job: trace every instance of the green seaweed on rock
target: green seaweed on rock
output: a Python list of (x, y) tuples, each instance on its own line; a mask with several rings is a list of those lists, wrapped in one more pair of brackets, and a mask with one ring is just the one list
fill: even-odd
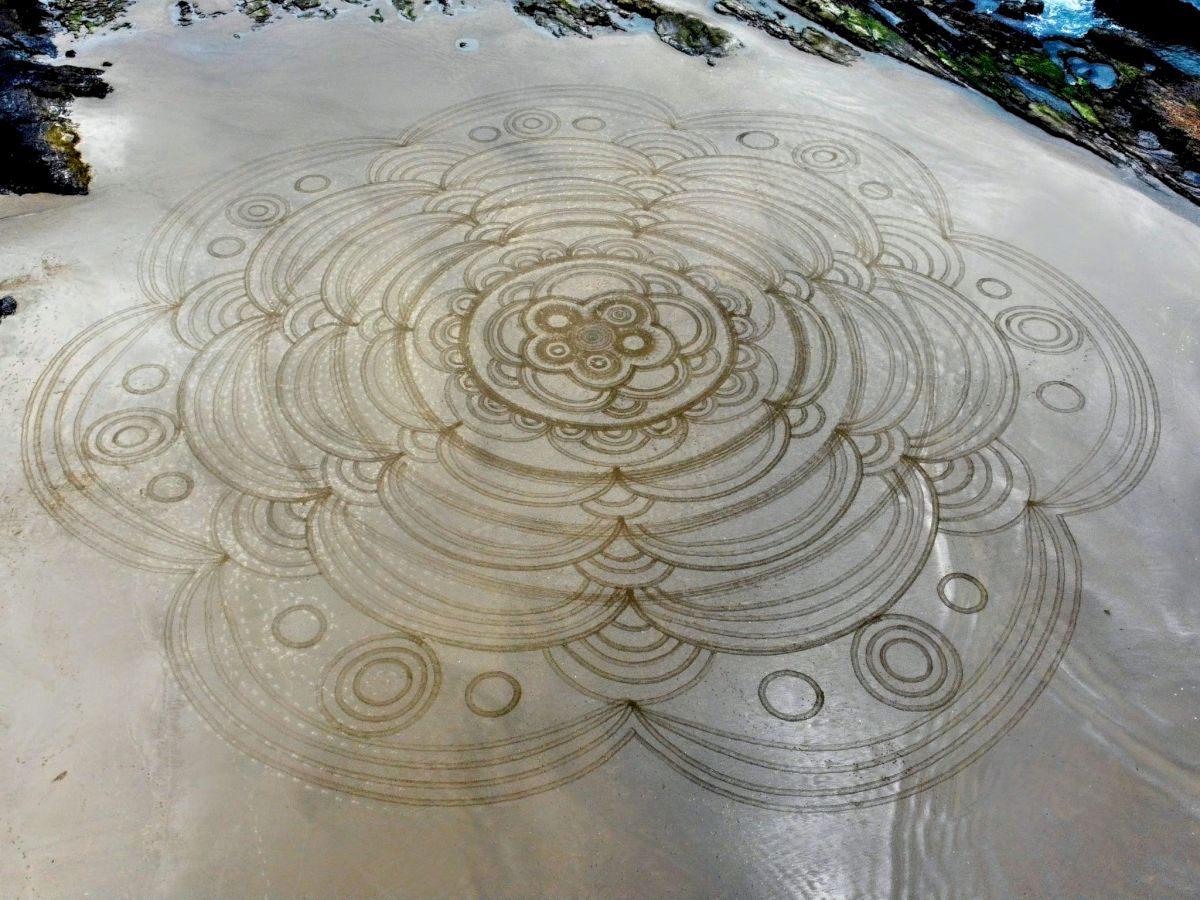
[(51, 16), (68, 31), (74, 34), (93, 32), (114, 24), (124, 15), (132, 0), (45, 0), (44, 5)]
[(57, 158), (61, 160), (72, 182), (82, 187), (82, 193), (86, 193), (91, 181), (91, 169), (83, 159), (78, 148), (80, 137), (73, 123), (66, 121), (53, 123), (46, 131), (45, 136), (46, 142)]
[(575, 34), (590, 37), (594, 30), (629, 31), (633, 21), (638, 18), (651, 22), (660, 40), (683, 53), (709, 58), (726, 56), (740, 44), (727, 30), (707, 23), (698, 16), (662, 5), (655, 0), (582, 0), (578, 3), (567, 0), (514, 0), (514, 9), (555, 35)]
[(1061, 66), (1057, 63), (1045, 52), (1024, 52), (1013, 55), (1013, 62), (1018, 71), (1025, 75), (1040, 79), (1051, 84), (1063, 84), (1066, 80), (1066, 76)]

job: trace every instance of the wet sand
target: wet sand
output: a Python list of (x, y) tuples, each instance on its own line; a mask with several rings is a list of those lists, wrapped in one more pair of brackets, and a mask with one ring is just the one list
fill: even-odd
[[(5, 773), (6, 845), (0, 867), (15, 894), (74, 895), (1188, 896), (1197, 884), (1195, 211), (1117, 175), (1105, 164), (1000, 113), (990, 103), (887, 60), (868, 58), (850, 70), (799, 54), (738, 28), (745, 50), (713, 67), (664, 49), (650, 34), (558, 41), (515, 20), (506, 8), (378, 25), (352, 9), (332, 21), (285, 21), (247, 31), (233, 16), (172, 28), (165, 10), (135, 7), (133, 30), (92, 38), (79, 49), (82, 65), (107, 58), (113, 95), (75, 108), (95, 181), (87, 198), (6, 198), (0, 202), (0, 261), (19, 313), (0, 324), (4, 737), (12, 762)], [(263, 241), (259, 263), (235, 263), (246, 276), (304, 285), (304, 247), (336, 238), (354, 288), (371, 280), (352, 267), (354, 247), (379, 258), (411, 240), (404, 229), (354, 231), (354, 224), (386, 209), (374, 194), (367, 205), (312, 219), (311, 230), (269, 246), (282, 229), (271, 203), (241, 202), (245, 196), (285, 196), (298, 211), (316, 182), (312, 151), (257, 165), (183, 206), (186, 260), (167, 234), (162, 268), (142, 255), (155, 227), (193, 191), (259, 159), (329, 141), (343, 142), (339, 154), (388, 149), (412, 125), (483, 96), (553, 85), (585, 86), (552, 107), (560, 123), (644, 115), (644, 124), (675, 117), (717, 147), (720, 166), (684, 173), (688, 194), (668, 214), (662, 242), (724, 274), (804, 257), (804, 232), (770, 231), (782, 248), (769, 253), (747, 235), (782, 214), (763, 209), (764, 198), (804, 212), (819, 237), (869, 234), (853, 224), (890, 216), (871, 204), (878, 179), (817, 188), (835, 175), (841, 146), (807, 145), (813, 117), (838, 122), (847, 145), (871, 171), (891, 172), (912, 191), (892, 232), (917, 251), (906, 265), (933, 279), (950, 235), (982, 235), (1033, 254), (1052, 269), (990, 249), (1033, 284), (1016, 304), (1059, 310), (1044, 321), (1010, 324), (1040, 356), (992, 326), (1009, 308), (992, 270), (979, 270), (961, 283), (986, 316), (956, 321), (956, 292), (928, 302), (968, 343), (952, 353), (953, 340), (926, 321), (865, 325), (854, 379), (830, 364), (839, 390), (882, 392), (879, 373), (905, 356), (886, 334), (924, 341), (927, 370), (951, 385), (976, 385), (980, 370), (994, 363), (1016, 374), (987, 389), (976, 414), (955, 421), (956, 451), (983, 441), (989, 415), (1016, 424), (1006, 438), (1033, 477), (1015, 480), (979, 536), (921, 534), (927, 505), (901, 478), (896, 508), (911, 515), (912, 547), (895, 551), (897, 570), (852, 597), (882, 603), (905, 577), (907, 559), (929, 560), (912, 579), (936, 629), (907, 625), (913, 646), (924, 646), (931, 672), (943, 637), (957, 649), (920, 700), (899, 701), (885, 658), (863, 657), (867, 675), (852, 673), (846, 655), (872, 639), (870, 616), (911, 614), (901, 604), (861, 615), (823, 599), (841, 618), (817, 629), (812, 647), (786, 649), (777, 635), (798, 624), (795, 614), (768, 629), (751, 616), (711, 614), (716, 602), (646, 604), (641, 611), (671, 638), (733, 662), (715, 662), (665, 713), (727, 732), (790, 745), (816, 739), (826, 747), (921, 723), (878, 789), (820, 773), (801, 783), (776, 775), (797, 763), (794, 753), (769, 757), (772, 775), (751, 777), (739, 762), (713, 775), (703, 765), (672, 765), (661, 706), (645, 700), (640, 736), (588, 771), (555, 767), (549, 744), (531, 755), (547, 774), (526, 797), (490, 787), (513, 774), (499, 762), (465, 786), (441, 791), (446, 757), (406, 757), (408, 782), (345, 763), (392, 746), (460, 746), (508, 738), (592, 712), (595, 698), (560, 684), (543, 664), (550, 617), (531, 614), (532, 626), (503, 619), (506, 610), (523, 609), (526, 596), (496, 604), (501, 622), (455, 641), (454, 615), (407, 610), (399, 624), (421, 639), (402, 648), (413, 685), (422, 673), (443, 685), (437, 703), (464, 697), (488, 714), (429, 717), (408, 727), (420, 704), (377, 727), (371, 702), (387, 707), (389, 689), (346, 669), (359, 692), (305, 708), (333, 731), (293, 729), (288, 713), (268, 722), (265, 740), (248, 739), (234, 722), (234, 703), (277, 690), (299, 694), (323, 670), (294, 645), (352, 644), (361, 635), (351, 613), (395, 602), (392, 585), (408, 571), (389, 569), (379, 551), (342, 571), (328, 558), (318, 561), (334, 588), (283, 580), (276, 567), (311, 565), (304, 552), (230, 574), (233, 617), (286, 641), (250, 638), (250, 653), (273, 682), (258, 692), (237, 679), (222, 682), (196, 635), (217, 624), (201, 615), (178, 642), (180, 586), (212, 563), (186, 549), (211, 540), (237, 562), (207, 499), (197, 510), (172, 512), (169, 541), (138, 517), (101, 520), (97, 497), (115, 496), (130, 506), (184, 492), (181, 481), (147, 482), (142, 469), (97, 486), (70, 481), (70, 448), (141, 464), (137, 443), (157, 428), (170, 429), (156, 414), (106, 434), (100, 422), (131, 396), (152, 407), (158, 369), (126, 375), (123, 400), (87, 397), (97, 366), (34, 384), (64, 346), (107, 317), (221, 273), (231, 225), (242, 243)], [(239, 361), (209, 348), (221, 330), (163, 331), (155, 358), (111, 362), (112, 373), (157, 365), (174, 380), (192, 365), (190, 353), (212, 361), (179, 396), (183, 433), (172, 437), (170, 453), (197, 457), (178, 470), (197, 480), (209, 467), (245, 497), (275, 496), (238, 467), (269, 441), (262, 409), (245, 407), (246, 452), (204, 417)], [(995, 620), (984, 614), (1009, 609), (1032, 636), (1014, 641), (1028, 670), (989, 693), (993, 734), (960, 743), (968, 720), (939, 718), (965, 699), (989, 656)], [(767, 331), (753, 301), (743, 321), (711, 316), (714, 337), (700, 339), (679, 321), (647, 312), (675, 346), (694, 349), (694, 373), (735, 345), (723, 327), (756, 334), (775, 371), (815, 369), (816, 351), (805, 344), (806, 369)], [(333, 457), (344, 428), (322, 358), (278, 383), (310, 383), (315, 411), (282, 411)], [(433, 519), (486, 541), (529, 549), (531, 566), (549, 557), (545, 521), (577, 538), (584, 526), (567, 514), (541, 522), (517, 536), (452, 517)], [(1024, 545), (1054, 574), (1045, 595), (1057, 612), (1027, 621), (1017, 604)], [(703, 533), (706, 541), (735, 542), (831, 495), (815, 490), (735, 524), (732, 532)], [(935, 601), (939, 579), (946, 573), (988, 571), (989, 604)], [(797, 146), (797, 181), (743, 159), (776, 130)], [(822, 547), (822, 567), (795, 575), (796, 584), (848, 579), (875, 558)], [(817, 675), (828, 720), (796, 681), (780, 696), (764, 676), (778, 671)], [(570, 210), (590, 205), (611, 212), (611, 198), (572, 201), (568, 189), (520, 201), (543, 204), (565, 223)], [(494, 129), (525, 107), (500, 99), (463, 115), (472, 128)], [(535, 399), (504, 395), (527, 414), (574, 401), (546, 379)], [(516, 677), (524, 691), (472, 695), (472, 676), (499, 670)], [(660, 276), (673, 310), (707, 309), (681, 278)], [(1036, 528), (1002, 512), (1010, 502), (1061, 504)], [(532, 179), (529, 154), (500, 155), (506, 191)], [(276, 620), (275, 611), (306, 604), (324, 610), (328, 630), (307, 631), (300, 617)], [(989, 403), (1060, 407), (1057, 419), (986, 412)], [(476, 610), (509, 593), (446, 588), (443, 594)], [(741, 224), (727, 233), (734, 261), (720, 262), (704, 229)], [(1064, 381), (1088, 401), (1080, 419), (1064, 421), (1076, 400), (1039, 387)], [(416, 385), (442, 384), (458, 363), (425, 362)], [(505, 473), (533, 460), (543, 471), (559, 449), (506, 456)], [(535, 141), (546, 120), (511, 119), (510, 133)], [(525, 592), (552, 590), (575, 570), (520, 582)], [(1095, 439), (1098, 450), (1071, 483), (1072, 452)], [(564, 607), (579, 636), (600, 604)], [(430, 143), (466, 153), (472, 138), (437, 132)], [(763, 746), (731, 739), (718, 759), (763, 752)], [(498, 324), (487, 350), (523, 354)], [(572, 155), (543, 157), (547, 173), (577, 171)], [(440, 159), (387, 158), (396, 172)], [(673, 111), (645, 112), (625, 89)], [(684, 558), (665, 529), (658, 552)], [(729, 511), (713, 496), (697, 502), (696, 511)], [(62, 439), (33, 441), (29, 421)], [(869, 768), (886, 754), (878, 745), (858, 762)], [(890, 526), (872, 519), (866, 534), (888, 536)], [(856, 705), (841, 699), (855, 684), (865, 688)], [(412, 490), (448, 489), (432, 476)], [(652, 490), (679, 493), (687, 486), (659, 482)], [(351, 596), (345, 612), (329, 612), (337, 597)], [(1084, 295), (1061, 285), (1057, 272), (1077, 282)], [(468, 446), (494, 451), (492, 435)], [(699, 118), (714, 111), (734, 111), (726, 120)], [(925, 769), (906, 772), (905, 761), (924, 760)], [(696, 398), (711, 397), (697, 374)]]

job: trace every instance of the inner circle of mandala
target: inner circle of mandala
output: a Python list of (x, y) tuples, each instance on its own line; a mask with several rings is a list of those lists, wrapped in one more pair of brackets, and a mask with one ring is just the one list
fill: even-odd
[[(47, 509), (76, 534), (127, 563), (180, 576), (167, 616), (167, 656), (193, 704), (232, 744), (300, 779), (371, 798), (418, 804), (477, 803), (528, 796), (586, 775), (635, 738), (686, 778), (737, 801), (792, 811), (832, 810), (887, 802), (947, 779), (1001, 737), (1038, 695), (1065, 650), (1079, 605), (1081, 563), (1065, 518), (1107, 505), (1134, 487), (1149, 463), (1158, 431), (1152, 386), (1134, 346), (1098, 303), (1056, 271), (1002, 242), (955, 232), (941, 187), (911, 154), (870, 132), (811, 116), (730, 112), (682, 116), (645, 94), (598, 88), (551, 88), (489, 97), (435, 115), (392, 139), (337, 142), (256, 163), (187, 199), (150, 240), (140, 278), (149, 304), (100, 323), (61, 352), (30, 402), (23, 448), (32, 486)], [(803, 709), (778, 709), (767, 689), (785, 675), (816, 698)], [(511, 695), (484, 704), (478, 686), (504, 681)], [(959, 557), (977, 562), (968, 575), (945, 567)], [(1078, 403), (1057, 402), (1061, 383)]]
[[(651, 426), (697, 408), (723, 384), (735, 367), (738, 342), (728, 321), (733, 317), (712, 298), (693, 286), (694, 297), (630, 293), (645, 276), (624, 260), (567, 260), (541, 274), (543, 282), (553, 280), (555, 269), (567, 269), (561, 280), (579, 283), (573, 296), (560, 292), (542, 297), (535, 287), (528, 299), (507, 303), (491, 294), (480, 299), (462, 320), (461, 361), (470, 387), (523, 419), (563, 428), (616, 429)], [(627, 290), (597, 290), (597, 283), (611, 288), (614, 282)], [(644, 269), (663, 278), (678, 274)], [(582, 270), (582, 277), (568, 278), (571, 269)]]

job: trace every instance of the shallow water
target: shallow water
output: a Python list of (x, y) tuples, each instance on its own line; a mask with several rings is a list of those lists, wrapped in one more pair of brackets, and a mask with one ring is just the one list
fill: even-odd
[[(1122, 30), (1120, 26), (1097, 11), (1093, 0), (1047, 0), (1043, 13), (1018, 20), (997, 16), (1000, 20), (1014, 28), (1028, 32), (1040, 38), (1080, 38), (1098, 29)], [(1196, 48), (1194, 35), (1182, 34), (1165, 42), (1151, 38), (1147, 43), (1163, 62), (1190, 76), (1200, 76), (1200, 52)], [(994, 13), (998, 7), (1000, 0), (975, 0), (976, 11)], [(1192, 5), (1200, 7), (1198, 0), (1184, 0)]]
[[(1029, 16), (1022, 21), (1008, 20), (1038, 36), (1055, 36), (1080, 37), (1092, 30), (1103, 19), (1097, 15), (1093, 0), (1047, 0), (1043, 13)], [(994, 12), (1000, 4), (1000, 0), (975, 0), (975, 9), (985, 12)]]
[(233, 15), (173, 29), (163, 9), (138, 6), (134, 29), (81, 44), (81, 61), (112, 59), (113, 96), (77, 107), (96, 181), (88, 198), (0, 200), (0, 261), (21, 310), (0, 324), (4, 603), (2, 607), (6, 842), (0, 868), (13, 894), (219, 896), (1194, 896), (1199, 877), (1196, 565), (1197, 215), (965, 92), (884, 59), (839, 68), (743, 30), (744, 51), (714, 67), (669, 51), (648, 34), (556, 41), (497, 8), (376, 26), (366, 8), (249, 31)]

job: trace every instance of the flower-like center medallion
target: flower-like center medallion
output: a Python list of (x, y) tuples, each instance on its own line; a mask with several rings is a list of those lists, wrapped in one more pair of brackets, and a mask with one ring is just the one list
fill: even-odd
[(598, 391), (614, 389), (629, 381), (635, 371), (670, 365), (678, 355), (677, 347), (671, 334), (655, 322), (655, 309), (646, 298), (618, 296), (597, 298), (580, 306), (570, 301), (546, 300), (528, 306), (521, 317), (529, 337), (521, 351), (526, 363), (546, 373), (566, 373), (584, 389)]
[[(442, 333), (455, 335), (446, 358), (452, 367), (467, 374), (466, 387), (526, 421), (575, 430), (624, 430), (661, 423), (695, 408), (716, 391), (738, 364), (737, 320), (749, 315), (748, 303), (741, 310), (683, 272), (624, 261), (568, 257), (531, 271), (516, 269), (508, 280), (473, 304), (464, 317), (453, 315), (441, 323)], [(743, 321), (742, 332), (753, 332), (752, 323)]]

